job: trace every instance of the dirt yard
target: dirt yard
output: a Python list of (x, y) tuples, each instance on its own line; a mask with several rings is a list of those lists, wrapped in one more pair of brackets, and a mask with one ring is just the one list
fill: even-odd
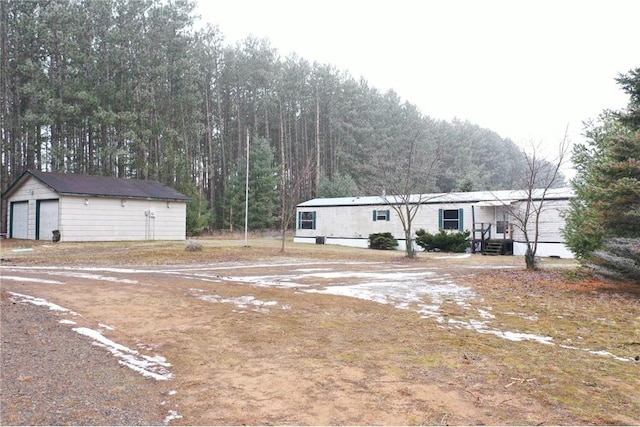
[[(420, 425), (461, 425), (490, 424), (513, 425), (640, 424), (640, 285), (609, 282), (590, 277), (569, 260), (543, 260), (541, 272), (525, 272), (522, 258), (423, 253), (408, 261), (401, 252), (385, 252), (321, 245), (287, 244), (283, 254), (280, 240), (267, 237), (251, 239), (247, 248), (242, 239), (219, 238), (201, 239), (202, 251), (185, 251), (187, 243), (46, 243), (2, 241), (2, 297), (35, 310), (54, 310), (58, 328), (76, 331), (77, 342), (89, 342), (153, 386), (164, 401), (157, 408), (157, 419), (173, 425)], [(2, 424), (20, 407), (4, 405)], [(132, 409), (143, 403), (130, 395)]]

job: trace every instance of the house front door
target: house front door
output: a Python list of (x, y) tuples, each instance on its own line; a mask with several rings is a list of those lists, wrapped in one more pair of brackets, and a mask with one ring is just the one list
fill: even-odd
[(511, 239), (511, 228), (509, 222), (509, 213), (507, 208), (503, 206), (497, 206), (495, 209), (495, 238), (500, 239)]

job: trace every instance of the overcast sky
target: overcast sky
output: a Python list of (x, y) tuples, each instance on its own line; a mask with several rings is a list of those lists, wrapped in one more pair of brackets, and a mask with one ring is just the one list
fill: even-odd
[(201, 23), (218, 24), (227, 44), (234, 45), (248, 36), (267, 39), (283, 58), (293, 52), (311, 62), (328, 63), (356, 78), (362, 77), (382, 92), (392, 88), (402, 99), (418, 106), (422, 113), (433, 118), (449, 120), (456, 117), (490, 129), (522, 146), (540, 143), (548, 147), (557, 147), (567, 127), (572, 142), (581, 142), (582, 121), (599, 116), (603, 109), (624, 109), (628, 99), (613, 79), (619, 74), (640, 66), (640, 0), (530, 0), (210, 0), (198, 0), (197, 13), (201, 15)]

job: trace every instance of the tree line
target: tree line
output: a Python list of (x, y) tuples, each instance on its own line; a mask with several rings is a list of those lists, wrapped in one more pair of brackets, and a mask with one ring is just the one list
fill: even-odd
[(2, 152), (0, 177), (3, 191), (26, 169), (156, 180), (175, 188), (194, 199), (188, 209), (188, 230), (240, 228), (244, 214), (243, 198), (247, 151), (250, 147), (251, 228), (289, 227), (293, 206), (312, 197), (369, 194), (385, 190), (379, 171), (400, 159), (384, 150), (410, 139), (417, 149), (434, 154), (431, 177), (415, 191), (426, 192), (510, 189), (527, 163), (523, 151), (512, 141), (464, 120), (436, 121), (392, 91), (382, 93), (363, 78), (357, 79), (331, 65), (311, 62), (292, 53), (284, 57), (265, 39), (248, 38), (232, 46), (215, 25), (195, 30), (194, 4), (186, 0), (163, 1), (157, 0), (0, 0), (1, 47), (0, 72)]

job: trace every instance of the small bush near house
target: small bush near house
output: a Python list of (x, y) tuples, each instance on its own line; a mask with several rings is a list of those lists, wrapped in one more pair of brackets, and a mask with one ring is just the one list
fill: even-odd
[(442, 229), (436, 234), (427, 233), (423, 228), (416, 231), (416, 238), (415, 242), (426, 251), (434, 251), (436, 250), (448, 252), (455, 252), (459, 253), (464, 252), (470, 247), (470, 240), (469, 242), (470, 231), (448, 232)]
[(399, 245), (397, 241), (390, 232), (385, 232), (383, 233), (375, 233), (369, 235), (369, 248), (374, 249), (384, 250), (388, 250), (393, 249)]
[(203, 245), (200, 242), (192, 240), (189, 240), (186, 245), (185, 250), (189, 252), (201, 251), (203, 249)]

